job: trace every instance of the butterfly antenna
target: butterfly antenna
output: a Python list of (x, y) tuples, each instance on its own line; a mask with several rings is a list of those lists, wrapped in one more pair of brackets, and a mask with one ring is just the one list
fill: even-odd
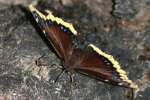
[(45, 58), (45, 54), (42, 54), (39, 58), (38, 57), (36, 61), (35, 59), (35, 64), (38, 66), (42, 66), (42, 63), (41, 65), (40, 61), (44, 56)]

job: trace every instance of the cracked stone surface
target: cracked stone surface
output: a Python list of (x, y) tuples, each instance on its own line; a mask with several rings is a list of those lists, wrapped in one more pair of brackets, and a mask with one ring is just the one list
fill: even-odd
[[(54, 15), (58, 16), (62, 18), (66, 21), (72, 23), (87, 43), (93, 43), (107, 53), (112, 55), (119, 61), (123, 68), (127, 73), (130, 79), (134, 81), (140, 88), (135, 92), (135, 100), (149, 100), (150, 88), (150, 16), (149, 12), (150, 8), (150, 0), (81, 0), (47, 0), (38, 2), (38, 0), (0, 0), (0, 100), (128, 100), (129, 93), (127, 89), (114, 86), (104, 83), (78, 73), (75, 73), (75, 85), (72, 90), (70, 83), (69, 77), (67, 73), (62, 74), (56, 83), (54, 81), (61, 71), (62, 65), (61, 61), (56, 54), (51, 46), (40, 34), (41, 34), (38, 28), (33, 25), (33, 20), (30, 15), (28, 11), (27, 6), (32, 2), (37, 3), (39, 8), (46, 9), (53, 11)], [(43, 66), (37, 65), (36, 63), (37, 59)], [(45, 56), (38, 60), (42, 55), (46, 55)]]

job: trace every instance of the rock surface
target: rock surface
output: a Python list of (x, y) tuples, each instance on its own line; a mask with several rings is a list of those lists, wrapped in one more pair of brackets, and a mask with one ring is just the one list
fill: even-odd
[[(67, 73), (65, 73), (60, 77), (56, 83), (54, 83), (55, 79), (61, 71), (60, 67), (62, 67), (60, 59), (56, 55), (50, 44), (46, 44), (48, 43), (40, 36), (38, 29), (34, 27), (31, 16), (25, 8), (32, 1), (38, 4), (38, 7), (52, 10), (54, 14), (60, 17), (69, 22), (73, 23), (78, 32), (80, 32), (82, 36), (86, 41), (88, 43), (93, 43), (104, 51), (112, 55), (119, 61), (123, 68), (128, 74), (129, 78), (135, 82), (139, 85), (139, 89), (136, 93), (135, 100), (149, 100), (150, 86), (150, 17), (150, 13), (148, 13), (150, 9), (150, 0), (83, 0), (46, 0), (39, 3), (35, 0), (0, 0), (0, 100), (128, 100), (128, 89), (126, 89), (104, 83), (80, 74), (76, 73), (75, 76), (75, 82), (76, 84), (72, 90), (70, 86), (70, 81)], [(44, 66), (38, 66), (36, 63), (37, 59), (43, 55), (46, 55), (39, 60)]]

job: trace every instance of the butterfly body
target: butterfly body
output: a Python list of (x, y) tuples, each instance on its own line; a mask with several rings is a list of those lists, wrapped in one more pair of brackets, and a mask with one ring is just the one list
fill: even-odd
[(112, 56), (107, 54), (99, 49), (99, 48), (92, 44), (90, 44), (81, 48), (80, 46), (76, 45), (75, 41), (77, 40), (79, 34), (78, 33), (70, 23), (65, 22), (61, 19), (57, 17), (54, 17), (51, 12), (46, 10), (45, 13), (42, 13), (35, 8), (31, 5), (30, 4), (29, 8), (34, 18), (39, 26), (43, 32), (45, 36), (49, 41), (53, 47), (59, 57), (63, 60), (64, 64), (63, 64), (65, 69), (69, 71), (72, 70), (78, 71), (78, 72), (95, 78), (112, 84), (122, 86), (133, 88), (137, 88), (137, 85), (136, 85), (130, 80), (128, 78), (125, 71), (123, 70), (119, 64)]

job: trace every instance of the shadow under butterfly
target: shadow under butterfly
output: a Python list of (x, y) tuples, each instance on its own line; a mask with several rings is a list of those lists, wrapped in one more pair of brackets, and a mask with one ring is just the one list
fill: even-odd
[(36, 9), (33, 5), (29, 5), (29, 8), (34, 18), (45, 36), (49, 41), (58, 55), (64, 62), (63, 67), (68, 71), (77, 71), (81, 73), (108, 83), (115, 85), (129, 88), (136, 89), (139, 87), (131, 81), (127, 76), (126, 72), (122, 69), (118, 62), (113, 58), (113, 56), (107, 54), (99, 49), (99, 48), (92, 44), (88, 44), (87, 47), (83, 48), (78, 47), (74, 41), (77, 37), (78, 39), (79, 34), (75, 29), (72, 24), (68, 23), (64, 21), (60, 18), (54, 16), (50, 11), (46, 10), (43, 13)]

